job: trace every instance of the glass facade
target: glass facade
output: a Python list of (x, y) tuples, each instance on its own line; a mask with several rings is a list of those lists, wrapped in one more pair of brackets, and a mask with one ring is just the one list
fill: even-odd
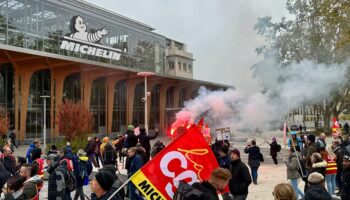
[(94, 126), (96, 134), (97, 133), (106, 133), (106, 79), (104, 76), (93, 81), (92, 87), (91, 90), (91, 104), (90, 109), (93, 114), (94, 118), (95, 126)]
[[(43, 0), (0, 0), (0, 44), (5, 44), (29, 49), (85, 59), (136, 69), (143, 71), (151, 71), (160, 74), (164, 74), (165, 62), (165, 37), (159, 35), (145, 30), (136, 28), (109, 18), (97, 15), (92, 12), (81, 9), (73, 9), (69, 7), (71, 5), (60, 5)], [(83, 20), (86, 26), (85, 28), (88, 35), (98, 35), (96, 31), (100, 31), (104, 28), (109, 31), (106, 35), (95, 38), (94, 43), (107, 47), (121, 50), (121, 55), (119, 60), (93, 55), (89, 55), (85, 53), (66, 50), (59, 48), (65, 36), (72, 37), (76, 21), (72, 20), (73, 26), (71, 27), (71, 19), (75, 16), (80, 16)]]
[(124, 132), (126, 129), (126, 98), (127, 100), (126, 96), (127, 84), (126, 86), (127, 81), (125, 80), (121, 80), (123, 81), (120, 81), (115, 84), (114, 97), (113, 115), (112, 124), (112, 132)]
[(150, 112), (149, 127), (150, 129), (159, 128), (160, 110), (160, 86), (159, 84), (155, 86), (154, 86), (151, 93), (151, 107)]
[[(26, 128), (26, 139), (42, 138), (41, 136), (43, 129), (44, 105), (44, 100), (39, 96), (46, 95), (50, 96), (50, 87), (51, 83), (50, 74), (50, 69), (38, 71), (32, 74), (30, 83), (28, 103), (27, 119)], [(47, 129), (50, 129), (50, 101), (49, 97), (46, 101), (46, 125)], [(49, 130), (46, 131), (49, 132)]]
[(80, 77), (80, 73), (74, 73), (67, 76), (64, 81), (63, 96), (63, 100), (68, 99), (66, 100), (71, 100), (75, 102), (79, 101), (81, 98), (81, 94)]
[(140, 83), (135, 86), (134, 95), (133, 115), (133, 121), (137, 121), (139, 125), (140, 124), (144, 124), (144, 109), (145, 104), (142, 100), (144, 97), (144, 82), (143, 82), (141, 83)]
[(13, 77), (14, 71), (11, 65), (0, 65), (0, 107), (4, 108), (7, 112), (10, 119), (10, 127), (14, 128), (14, 93), (13, 95), (14, 89), (14, 81)]

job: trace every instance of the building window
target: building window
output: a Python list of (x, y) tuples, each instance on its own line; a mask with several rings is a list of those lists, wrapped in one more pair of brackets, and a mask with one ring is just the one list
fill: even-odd
[(95, 126), (94, 126), (96, 134), (97, 133), (105, 133), (106, 131), (106, 108), (105, 110), (106, 102), (106, 79), (105, 77), (101, 77), (94, 80), (92, 84), (90, 101), (91, 101), (90, 109), (94, 117), (95, 122)]
[(168, 62), (169, 71), (170, 70), (174, 70), (174, 63), (175, 62), (172, 61)]
[(181, 70), (182, 70), (182, 67), (181, 62), (178, 62), (178, 69)]
[(75, 102), (79, 101), (81, 98), (81, 92), (80, 77), (80, 73), (74, 73), (72, 74), (67, 76), (64, 81), (63, 97), (63, 101), (65, 99), (71, 100)]
[(187, 64), (185, 63), (183, 63), (183, 70), (186, 71), (187, 71)]
[(122, 132), (125, 130), (126, 124), (126, 99), (127, 101), (126, 95), (127, 81), (125, 80), (121, 80), (123, 81), (120, 81), (115, 84), (114, 97), (114, 103), (112, 125), (112, 132)]
[(191, 73), (192, 71), (192, 65), (190, 64), (188, 64), (188, 69)]

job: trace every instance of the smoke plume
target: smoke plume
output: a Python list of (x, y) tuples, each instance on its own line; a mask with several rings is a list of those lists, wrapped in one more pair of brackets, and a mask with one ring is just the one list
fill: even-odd
[(337, 65), (332, 65), (316, 64), (310, 61), (305, 61), (298, 63), (293, 63), (287, 66), (277, 66), (273, 59), (265, 59), (256, 65), (255, 72), (261, 85), (268, 89), (266, 93), (259, 92), (249, 96), (238, 89), (231, 89), (215, 91), (211, 91), (202, 86), (198, 91), (198, 96), (194, 99), (184, 103), (184, 108), (176, 114), (176, 121), (172, 127), (177, 127), (186, 124), (186, 122), (194, 122), (203, 117), (211, 128), (231, 127), (236, 130), (246, 130), (265, 129), (269, 127), (270, 123), (280, 120), (291, 111), (299, 107), (303, 103), (313, 104), (322, 102), (329, 97), (332, 91), (342, 86), (345, 81), (345, 71), (347, 64)]

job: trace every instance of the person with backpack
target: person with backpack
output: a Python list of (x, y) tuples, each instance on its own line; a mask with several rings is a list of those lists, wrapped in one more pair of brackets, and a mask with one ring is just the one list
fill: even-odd
[(53, 200), (59, 200), (68, 199), (65, 185), (67, 181), (67, 168), (64, 166), (60, 164), (60, 159), (58, 155), (54, 154), (51, 154), (45, 157), (47, 165), (48, 165), (47, 172), (49, 173), (48, 184), (48, 199)]
[(108, 165), (116, 165), (117, 161), (117, 153), (112, 145), (109, 142), (105, 144), (104, 147), (103, 153), (101, 154), (102, 156), (102, 160), (101, 158), (103, 166)]
[(229, 189), (231, 194), (233, 195), (234, 199), (244, 200), (247, 198), (248, 194), (248, 188), (252, 181), (249, 170), (245, 163), (242, 162), (240, 158), (240, 152), (238, 149), (234, 149), (230, 148), (229, 153), (231, 160), (229, 168), (230, 171), (232, 176), (230, 180), (229, 181)]
[(263, 160), (262, 153), (261, 155), (260, 148), (256, 145), (256, 141), (254, 140), (252, 140), (250, 144), (249, 144), (245, 147), (244, 152), (248, 154), (248, 165), (250, 166), (253, 180), (253, 182), (256, 186), (257, 185), (258, 171), (259, 165), (260, 167), (260, 162), (264, 161)]
[(23, 188), (23, 195), (25, 199), (38, 200), (39, 200), (39, 192), (40, 190), (43, 186), (43, 180), (38, 176), (37, 171), (38, 173), (38, 169), (37, 165), (33, 164), (25, 164), (21, 167), (20, 172), (20, 176), (24, 177), (25, 179), (24, 185)]
[(300, 155), (296, 148), (291, 148), (290, 151), (290, 153), (287, 160), (284, 159), (287, 169), (287, 180), (288, 178), (291, 182), (291, 187), (292, 185), (294, 192), (295, 190), (296, 199), (298, 199), (299, 194), (301, 198), (304, 198), (304, 193), (299, 189), (298, 184), (299, 181), (301, 176), (300, 172), (301, 164), (299, 159)]
[(85, 151), (81, 149), (79, 149), (77, 153), (78, 159), (78, 163), (74, 169), (74, 174), (76, 178), (76, 191), (74, 196), (74, 200), (76, 200), (80, 197), (81, 200), (85, 200), (85, 196), (83, 188), (84, 185), (88, 185), (89, 180), (88, 179), (89, 176), (92, 172), (92, 165), (91, 161), (89, 161)]
[(271, 143), (266, 142), (270, 145), (270, 154), (273, 160), (275, 165), (277, 166), (278, 164), (277, 157), (277, 153), (281, 151), (281, 145), (277, 144), (276, 137), (274, 137), (273, 136), (272, 141)]

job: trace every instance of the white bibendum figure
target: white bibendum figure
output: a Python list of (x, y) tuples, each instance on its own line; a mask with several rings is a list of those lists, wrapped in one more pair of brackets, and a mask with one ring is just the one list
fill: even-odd
[(80, 16), (79, 15), (71, 18), (70, 23), (70, 27), (71, 33), (70, 37), (73, 38), (85, 41), (94, 43), (100, 40), (106, 35), (109, 33), (109, 30), (105, 28), (103, 28), (92, 33), (86, 31), (87, 27), (86, 26), (85, 20)]

